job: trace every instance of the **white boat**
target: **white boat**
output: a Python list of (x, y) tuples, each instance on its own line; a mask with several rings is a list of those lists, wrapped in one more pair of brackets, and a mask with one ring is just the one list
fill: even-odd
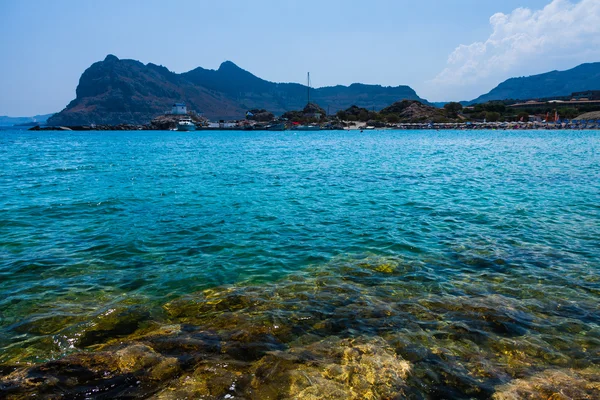
[(286, 125), (283, 123), (277, 123), (275, 124), (271, 124), (266, 126), (264, 129), (268, 131), (285, 131), (286, 129)]
[(193, 121), (190, 118), (180, 119), (177, 125), (177, 130), (180, 131), (193, 131), (197, 128)]
[(304, 131), (317, 131), (321, 130), (320, 126), (318, 125), (298, 125), (292, 128), (293, 130)]

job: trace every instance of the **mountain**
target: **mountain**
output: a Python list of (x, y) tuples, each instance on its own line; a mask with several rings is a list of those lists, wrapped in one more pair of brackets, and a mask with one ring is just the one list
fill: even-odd
[(12, 126), (21, 124), (38, 123), (43, 125), (53, 114), (47, 114), (45, 115), (38, 115), (31, 117), (18, 117), (0, 116), (0, 126)]
[(76, 98), (68, 104), (66, 108), (48, 120), (49, 125), (59, 125), (117, 124), (121, 123), (142, 124), (147, 123), (154, 117), (165, 113), (175, 101), (186, 101), (190, 109), (203, 110), (208, 114), (216, 113), (221, 110), (232, 113), (243, 113), (243, 111), (223, 95), (193, 84), (164, 67), (153, 64), (145, 65), (138, 61), (130, 60), (121, 60), (109, 54), (103, 61), (94, 63), (82, 75), (76, 90)]
[(600, 90), (600, 62), (583, 64), (566, 71), (554, 71), (542, 74), (526, 77), (512, 78), (505, 81), (489, 92), (469, 102), (471, 104), (483, 103), (495, 100), (504, 100), (508, 99), (523, 100), (567, 96), (574, 92), (592, 90)]
[[(174, 102), (185, 102), (190, 110), (201, 112), (210, 119), (223, 119), (242, 118), (248, 109), (265, 109), (279, 115), (287, 111), (303, 109), (307, 102), (307, 86), (294, 83), (275, 83), (259, 78), (229, 61), (222, 63), (218, 70), (199, 68), (180, 74), (173, 73), (164, 67), (150, 63), (146, 65), (136, 60), (121, 60), (109, 54), (104, 60), (93, 64), (82, 74), (76, 92), (76, 98), (68, 104), (66, 108), (49, 120), (50, 125), (118, 124), (123, 123), (141, 124), (148, 123), (153, 117), (166, 113)], [(362, 107), (379, 110), (394, 102), (405, 99), (423, 101), (409, 86), (384, 87), (377, 85), (353, 84), (349, 86), (339, 86), (311, 89), (311, 100), (332, 113), (355, 104)]]

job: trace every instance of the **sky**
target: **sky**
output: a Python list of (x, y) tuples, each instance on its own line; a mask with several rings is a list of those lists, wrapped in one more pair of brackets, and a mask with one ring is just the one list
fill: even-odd
[(79, 78), (85, 69), (108, 54), (166, 66), (169, 70), (179, 73), (198, 67), (216, 69), (223, 61), (228, 60), (264, 79), (276, 82), (305, 82), (306, 73), (310, 71), (312, 86), (318, 87), (359, 82), (388, 86), (409, 85), (422, 97), (430, 101), (470, 100), (490, 90), (507, 78), (572, 68), (582, 63), (600, 61), (600, 0), (322, 0), (212, 0), (102, 0), (0, 0), (0, 115), (29, 116), (61, 111), (74, 97)]

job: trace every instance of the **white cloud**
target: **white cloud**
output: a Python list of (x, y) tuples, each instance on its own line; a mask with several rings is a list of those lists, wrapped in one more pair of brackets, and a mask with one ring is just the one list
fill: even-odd
[(600, 0), (581, 0), (577, 2), (566, 0), (555, 0), (539, 11), (520, 7), (508, 14), (498, 13), (489, 18), (493, 32), (486, 41), (459, 46), (449, 55), (446, 68), (429, 83), (439, 91), (444, 90), (457, 93), (461, 87), (465, 93), (495, 82), (494, 86), (503, 80), (515, 75), (544, 72), (568, 64), (572, 67), (586, 61), (600, 61)]

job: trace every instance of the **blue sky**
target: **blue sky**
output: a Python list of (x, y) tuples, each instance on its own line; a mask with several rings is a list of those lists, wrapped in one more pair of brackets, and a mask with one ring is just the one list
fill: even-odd
[(471, 99), (491, 89), (506, 78), (574, 67), (582, 62), (600, 61), (600, 0), (380, 0), (360, 1), (342, 0), (164, 1), (0, 0), (0, 94), (0, 115), (22, 116), (60, 111), (74, 96), (79, 77), (88, 66), (109, 54), (163, 65), (175, 72), (184, 72), (196, 67), (217, 68), (223, 60), (228, 60), (264, 79), (280, 82), (304, 82), (306, 72), (310, 70), (313, 85), (317, 87), (358, 82), (388, 85), (411, 85), (419, 95), (432, 101)]

